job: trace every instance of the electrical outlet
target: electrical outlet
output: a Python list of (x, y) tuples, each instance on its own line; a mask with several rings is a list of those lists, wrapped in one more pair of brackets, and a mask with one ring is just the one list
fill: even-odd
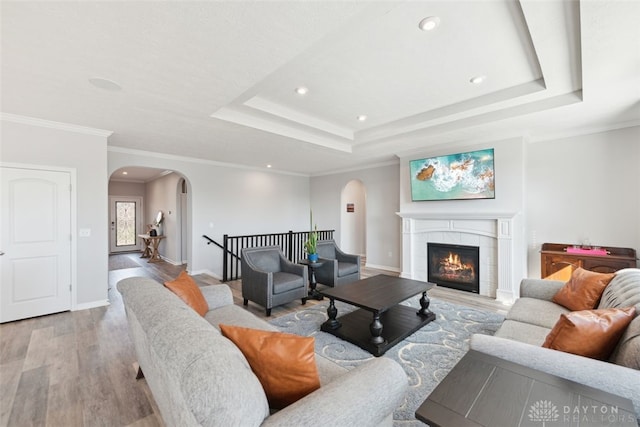
[(91, 229), (79, 229), (79, 237), (90, 237), (91, 235)]

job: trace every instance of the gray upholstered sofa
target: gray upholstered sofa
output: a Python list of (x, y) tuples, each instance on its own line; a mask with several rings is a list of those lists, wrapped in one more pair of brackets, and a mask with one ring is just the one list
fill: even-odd
[(472, 336), (470, 348), (521, 364), (583, 384), (632, 399), (637, 416), (640, 420), (640, 315), (640, 269), (627, 269), (618, 271), (605, 290), (597, 308), (621, 308), (636, 306), (636, 317), (628, 327), (608, 361), (601, 361), (541, 347), (546, 337), (561, 315), (570, 311), (551, 301), (556, 292), (563, 286), (565, 282), (533, 279), (524, 279), (520, 286), (520, 297), (511, 308), (503, 324), (494, 336), (478, 335)]
[(271, 414), (263, 388), (240, 350), (220, 333), (216, 326), (220, 323), (267, 330), (276, 330), (273, 326), (233, 303), (231, 291), (226, 285), (205, 286), (201, 288), (210, 309), (203, 318), (161, 284), (148, 278), (138, 277), (121, 280), (117, 286), (123, 298), (130, 331), (139, 363), (166, 425), (171, 426), (308, 426), (326, 425), (337, 426), (392, 426), (394, 409), (403, 403), (408, 386), (406, 373), (397, 363), (387, 358), (377, 358), (349, 371), (316, 353), (316, 359), (321, 385), (319, 389), (283, 409)]

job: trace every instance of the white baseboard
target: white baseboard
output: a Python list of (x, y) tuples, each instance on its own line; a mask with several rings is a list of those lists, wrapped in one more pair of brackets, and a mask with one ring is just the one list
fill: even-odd
[(365, 263), (365, 267), (368, 268), (383, 270), (390, 271), (398, 273), (401, 271), (399, 268), (388, 266), (378, 265), (367, 263)]
[(189, 271), (189, 275), (205, 274), (210, 276), (218, 280), (222, 280), (222, 277), (218, 275), (207, 269), (201, 269), (203, 270)]
[(161, 259), (175, 266), (178, 266), (183, 264), (178, 262), (161, 255)]
[(95, 301), (87, 303), (76, 304), (72, 307), (71, 311), (77, 311), (95, 308), (110, 305), (110, 302), (107, 300), (98, 300), (100, 301)]

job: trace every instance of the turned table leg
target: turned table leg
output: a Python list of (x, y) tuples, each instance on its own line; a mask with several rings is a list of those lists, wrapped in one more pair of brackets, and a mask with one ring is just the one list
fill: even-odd
[(421, 307), (419, 311), (417, 313), (418, 315), (427, 316), (433, 313), (428, 309), (430, 304), (430, 300), (427, 295), (427, 291), (423, 292), (419, 302)]
[(380, 319), (380, 312), (374, 312), (373, 316), (373, 320), (370, 326), (371, 337), (370, 342), (374, 344), (381, 344), (385, 342), (385, 340), (382, 336), (383, 325)]
[(337, 329), (341, 326), (340, 322), (336, 320), (337, 314), (337, 309), (335, 306), (335, 300), (332, 298), (330, 298), (330, 303), (328, 308), (327, 309), (328, 318), (330, 318), (323, 324), (327, 327), (331, 329)]

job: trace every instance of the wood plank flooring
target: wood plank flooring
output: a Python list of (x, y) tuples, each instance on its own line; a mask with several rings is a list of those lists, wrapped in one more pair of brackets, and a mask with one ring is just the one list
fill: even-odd
[[(152, 264), (140, 259), (138, 253), (113, 255), (111, 266), (129, 266), (137, 263), (140, 267), (115, 269), (109, 272), (109, 306), (73, 312), (66, 312), (7, 323), (0, 326), (0, 426), (20, 427), (25, 426), (51, 426), (55, 427), (100, 426), (160, 427), (164, 426), (146, 381), (135, 379), (137, 368), (135, 353), (129, 335), (121, 297), (116, 288), (117, 281), (127, 277), (146, 276), (161, 282), (175, 278), (184, 267), (161, 262)], [(492, 299), (444, 288), (436, 288), (429, 292), (430, 296), (457, 303), (505, 314), (508, 308)], [(294, 312), (304, 307), (298, 301), (272, 309), (272, 318)], [(240, 281), (230, 282), (236, 304), (242, 305)], [(258, 316), (265, 318), (265, 309), (250, 302), (247, 309)], [(216, 279), (199, 274), (198, 281), (212, 284), (219, 283)], [(364, 268), (362, 276), (367, 277), (378, 273), (395, 274)], [(306, 307), (320, 302), (310, 299)]]

